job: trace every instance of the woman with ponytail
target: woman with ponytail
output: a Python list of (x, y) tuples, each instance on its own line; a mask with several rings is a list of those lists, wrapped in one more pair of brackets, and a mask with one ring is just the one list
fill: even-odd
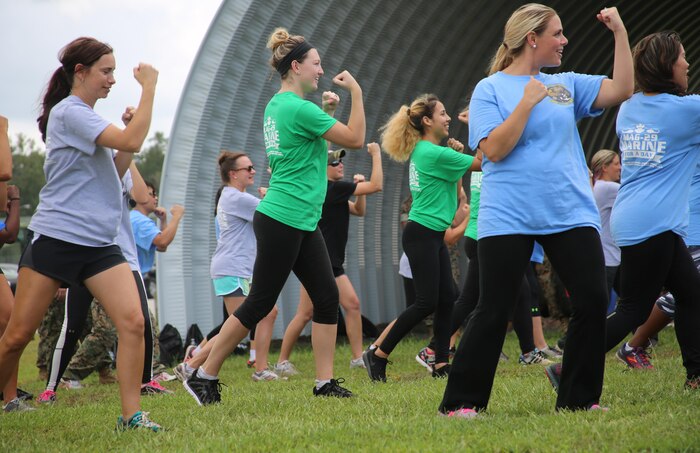
[(135, 79), (142, 87), (141, 99), (127, 126), (123, 129), (100, 117), (93, 109), (98, 100), (107, 97), (114, 83), (115, 58), (111, 47), (92, 38), (78, 38), (63, 48), (59, 56), (61, 65), (53, 74), (47, 88), (41, 115), (38, 119), (39, 128), (46, 143), (46, 185), (41, 189), (38, 207), (28, 227), (35, 235), (21, 257), (15, 304), (7, 329), (0, 341), (0, 389), (4, 386), (27, 344), (31, 339), (60, 285), (83, 285), (100, 301), (117, 328), (120, 345), (117, 355), (117, 368), (122, 410), (116, 426), (120, 430), (138, 428), (159, 431), (160, 426), (149, 420), (146, 413), (140, 410), (140, 396), (144, 349), (144, 319), (134, 278), (116, 240), (122, 213), (122, 186), (119, 178), (127, 171), (133, 154), (139, 151), (149, 129), (158, 72), (151, 65), (139, 64), (133, 71)]
[(419, 97), (408, 106), (402, 106), (382, 128), (382, 147), (393, 160), (400, 162), (409, 161), (409, 186), (413, 199), (407, 223), (402, 236), (402, 244), (409, 261), (416, 293), (415, 303), (411, 305), (398, 317), (382, 342), (376, 349), (369, 349), (363, 353), (363, 359), (370, 379), (377, 381), (386, 381), (386, 367), (389, 356), (401, 339), (425, 317), (434, 312), (434, 332), (436, 344), (436, 356), (432, 372), (434, 377), (445, 377), (449, 369), (448, 362), (452, 305), (457, 296), (455, 284), (452, 277), (449, 255), (444, 241), (446, 230), (450, 227), (458, 206), (458, 196), (461, 190), (461, 179), (467, 170), (480, 170), (481, 158), (463, 154), (464, 146), (456, 140), (448, 139), (446, 148), (439, 144), (449, 136), (450, 118), (446, 112), (444, 106), (436, 96), (427, 94)]
[(600, 219), (588, 180), (588, 172), (576, 123), (581, 118), (599, 115), (604, 108), (615, 106), (631, 96), (634, 86), (632, 61), (626, 29), (615, 7), (604, 9), (596, 16), (615, 36), (613, 79), (574, 73), (544, 74), (540, 68), (560, 66), (564, 48), (567, 44), (560, 18), (552, 8), (538, 4), (526, 4), (517, 9), (506, 23), (503, 40), (492, 62), (488, 77), (477, 84), (470, 102), (470, 148), (480, 148), (484, 155), (482, 188), (478, 224), (478, 253), (480, 269), (480, 297), (457, 350), (439, 411), (442, 415), (471, 418), (487, 408), (508, 321), (536, 240), (541, 244), (568, 290), (574, 307), (562, 365), (554, 364), (546, 369), (558, 391), (556, 409), (582, 410), (597, 409), (602, 389), (605, 354), (605, 315), (608, 299), (605, 280), (605, 264), (599, 235)]
[(323, 73), (319, 52), (301, 36), (291, 35), (285, 28), (277, 28), (270, 37), (266, 46), (272, 50), (271, 65), (281, 76), (281, 87), (266, 106), (263, 118), (264, 140), (272, 174), (266, 195), (258, 206), (253, 219), (257, 250), (250, 293), (241, 306), (225, 322), (206, 362), (183, 385), (200, 405), (220, 402), (220, 393), (217, 375), (224, 361), (250, 329), (271, 312), (289, 275), (293, 271), (308, 292), (314, 305), (312, 332), (312, 341), (316, 362), (316, 381), (312, 394), (319, 396), (350, 397), (353, 393), (339, 385), (344, 381), (333, 377), (333, 362), (338, 317), (339, 295), (325, 243), (318, 225), (326, 192), (327, 141), (349, 149), (364, 147), (365, 120), (361, 88), (349, 72), (344, 71), (334, 77), (333, 83), (351, 92), (351, 111), (347, 126), (334, 119), (316, 105), (304, 99), (305, 95), (318, 89), (318, 82)]
[[(620, 187), (621, 164), (619, 154), (612, 150), (602, 149), (595, 153), (591, 160), (590, 167), (593, 177), (593, 193), (601, 218), (601, 240), (605, 259), (607, 291), (610, 296), (613, 288), (618, 296), (620, 292), (619, 283), (620, 250), (613, 240), (610, 228), (610, 221), (612, 209)], [(608, 311), (612, 311), (611, 306)]]

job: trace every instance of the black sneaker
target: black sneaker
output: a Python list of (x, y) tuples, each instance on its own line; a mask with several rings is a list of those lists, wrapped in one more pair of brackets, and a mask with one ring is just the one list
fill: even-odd
[(212, 380), (200, 378), (197, 375), (197, 371), (196, 369), (190, 378), (183, 382), (183, 385), (188, 392), (192, 395), (200, 406), (209, 404), (220, 403), (221, 399), (220, 393), (221, 391), (221, 385), (218, 379)]
[(340, 386), (340, 385), (346, 381), (342, 378), (336, 379), (331, 379), (330, 382), (325, 384), (319, 389), (314, 386), (313, 391), (314, 396), (325, 396), (343, 398), (348, 398), (354, 396), (352, 392), (349, 390)]
[(558, 392), (561, 378), (561, 371), (562, 367), (561, 363), (555, 363), (546, 367), (545, 368), (545, 372), (551, 384), (556, 392)]
[(386, 367), (388, 363), (388, 359), (377, 357), (374, 350), (370, 350), (368, 349), (363, 352), (362, 358), (366, 368), (369, 378), (373, 381), (379, 381), (386, 382)]
[(447, 364), (440, 368), (437, 368), (433, 367), (432, 376), (434, 378), (447, 378), (450, 370), (451, 366), (450, 364)]

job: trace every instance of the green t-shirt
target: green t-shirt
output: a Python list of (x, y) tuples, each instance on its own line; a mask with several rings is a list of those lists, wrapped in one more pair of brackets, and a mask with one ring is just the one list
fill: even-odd
[(474, 157), (457, 152), (451, 148), (439, 146), (423, 140), (416, 145), (411, 155), (409, 169), (409, 187), (413, 197), (413, 203), (409, 215), (409, 219), (435, 231), (445, 231), (450, 225), (454, 217), (457, 206), (457, 199), (456, 184), (472, 164)]
[(307, 231), (314, 231), (320, 218), (327, 187), (327, 143), (322, 137), (337, 121), (324, 112), (316, 105), (301, 98), (293, 92), (285, 92), (274, 95), (265, 109), (263, 129), (266, 151), (272, 172), (267, 193), (256, 209), (266, 215), (291, 227)]
[(470, 187), (470, 215), (467, 227), (465, 231), (465, 236), (469, 237), (477, 241), (477, 224), (480, 201), (480, 197), (482, 178), (482, 172), (474, 172), (471, 174)]

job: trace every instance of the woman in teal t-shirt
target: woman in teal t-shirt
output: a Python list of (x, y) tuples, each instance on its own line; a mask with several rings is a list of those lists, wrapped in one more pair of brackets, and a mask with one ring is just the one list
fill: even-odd
[(433, 377), (445, 377), (449, 368), (448, 361), (452, 304), (457, 296), (453, 279), (448, 251), (444, 241), (445, 232), (451, 224), (458, 206), (458, 194), (461, 189), (461, 179), (467, 170), (481, 169), (481, 158), (463, 154), (464, 146), (453, 138), (448, 140), (448, 148), (438, 144), (448, 137), (450, 120), (442, 103), (435, 95), (423, 95), (412, 102), (410, 106), (403, 105), (382, 129), (382, 146), (392, 159), (403, 162), (409, 159), (409, 185), (413, 199), (408, 222), (403, 232), (402, 243), (411, 267), (416, 294), (415, 303), (409, 306), (396, 320), (386, 337), (376, 349), (368, 349), (362, 356), (371, 380), (385, 381), (388, 358), (398, 342), (419, 322), (434, 311), (434, 330), (436, 341), (436, 359), (433, 368)]
[(349, 149), (364, 147), (365, 122), (361, 87), (346, 70), (334, 77), (333, 83), (351, 92), (351, 110), (348, 125), (338, 122), (313, 103), (304, 100), (305, 94), (318, 90), (318, 80), (323, 74), (319, 53), (301, 36), (292, 36), (284, 28), (277, 28), (270, 37), (268, 47), (272, 49), (271, 66), (281, 75), (281, 90), (268, 102), (263, 119), (264, 139), (272, 175), (265, 198), (259, 204), (253, 220), (257, 251), (250, 292), (243, 304), (225, 322), (207, 360), (183, 385), (200, 405), (218, 402), (220, 398), (217, 374), (225, 359), (256, 324), (271, 311), (289, 275), (293, 271), (310, 295), (314, 305), (312, 339), (316, 361), (316, 383), (312, 394), (319, 396), (350, 397), (352, 393), (338, 384), (343, 381), (333, 379), (333, 362), (338, 314), (339, 294), (322, 234), (317, 226), (325, 196), (326, 186), (327, 140)]

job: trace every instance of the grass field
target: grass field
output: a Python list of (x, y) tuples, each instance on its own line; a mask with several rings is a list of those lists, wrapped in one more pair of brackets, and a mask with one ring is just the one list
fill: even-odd
[[(167, 431), (159, 433), (143, 432), (114, 433), (114, 426), (119, 411), (117, 385), (101, 386), (94, 375), (85, 380), (85, 390), (59, 390), (57, 403), (30, 413), (0, 414), (0, 452), (47, 451), (67, 452), (120, 451), (172, 452), (199, 451), (483, 451), (700, 451), (700, 392), (683, 390), (684, 374), (673, 329), (666, 329), (654, 354), (655, 371), (629, 371), (610, 354), (608, 358), (602, 403), (612, 409), (607, 413), (554, 413), (555, 396), (540, 365), (525, 367), (517, 364), (517, 341), (511, 332), (504, 350), (512, 359), (499, 366), (488, 412), (473, 420), (454, 420), (435, 416), (446, 381), (433, 379), (413, 358), (426, 339), (409, 337), (394, 350), (386, 384), (372, 384), (363, 370), (348, 370), (349, 348), (340, 343), (336, 356), (336, 376), (346, 378), (346, 385), (357, 397), (345, 400), (314, 398), (311, 393), (313, 382), (313, 358), (307, 344), (297, 350), (292, 359), (303, 374), (287, 381), (254, 383), (242, 357), (232, 357), (226, 362), (220, 376), (224, 386), (221, 405), (198, 407), (178, 381), (164, 384), (177, 392), (172, 396), (144, 397), (143, 406)], [(19, 386), (36, 394), (43, 389), (34, 366), (36, 342), (32, 342), (23, 357)]]

